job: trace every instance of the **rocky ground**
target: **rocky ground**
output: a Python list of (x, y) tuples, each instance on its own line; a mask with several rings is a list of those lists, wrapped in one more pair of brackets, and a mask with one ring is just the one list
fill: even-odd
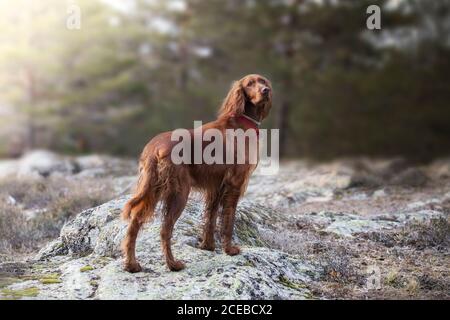
[[(122, 271), (119, 247), (127, 225), (119, 219), (120, 211), (128, 197), (129, 189), (134, 180), (134, 162), (99, 156), (64, 158), (54, 155), (55, 161), (37, 169), (21, 161), (0, 164), (0, 179), (35, 179), (45, 185), (61, 180), (78, 181), (77, 188), (86, 189), (96, 181), (107, 187), (109, 202), (66, 217), (59, 237), (46, 243), (38, 253), (17, 248), (10, 244), (10, 250), (4, 250), (0, 265), (0, 298), (5, 299), (322, 299), (412, 299), (450, 299), (450, 223), (450, 160), (439, 160), (425, 166), (414, 166), (401, 159), (381, 160), (353, 159), (314, 165), (305, 161), (290, 161), (282, 164), (279, 174), (272, 176), (253, 176), (246, 195), (239, 205), (234, 239), (242, 246), (242, 255), (228, 257), (219, 249), (209, 252), (198, 249), (201, 221), (202, 205), (198, 195), (193, 194), (182, 217), (177, 223), (173, 243), (174, 254), (188, 264), (182, 272), (169, 272), (163, 262), (159, 241), (159, 219), (145, 226), (138, 239), (137, 254), (145, 272), (130, 274)], [(39, 208), (31, 209), (28, 203), (5, 187), (0, 196), (4, 206), (16, 214), (28, 214), (27, 222), (37, 219), (43, 212), (54, 212), (53, 197)]]

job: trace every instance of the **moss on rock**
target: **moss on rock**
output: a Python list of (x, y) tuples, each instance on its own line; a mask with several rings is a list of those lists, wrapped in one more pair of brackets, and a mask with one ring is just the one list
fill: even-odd
[(3, 297), (7, 298), (6, 299), (10, 298), (15, 299), (20, 299), (26, 297), (36, 297), (39, 293), (39, 289), (36, 287), (28, 287), (30, 288), (18, 289), (3, 289), (0, 291)]
[(80, 268), (80, 272), (86, 272), (94, 270), (94, 267), (90, 266), (92, 265), (87, 265), (85, 266), (84, 266)]

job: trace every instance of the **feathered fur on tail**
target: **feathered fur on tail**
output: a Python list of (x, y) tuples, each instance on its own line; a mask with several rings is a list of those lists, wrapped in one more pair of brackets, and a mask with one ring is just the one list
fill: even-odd
[(127, 220), (131, 218), (137, 218), (140, 222), (145, 222), (153, 218), (156, 205), (159, 199), (157, 163), (156, 159), (151, 159), (141, 167), (139, 179), (135, 193), (131, 199), (126, 204), (122, 212), (122, 219)]

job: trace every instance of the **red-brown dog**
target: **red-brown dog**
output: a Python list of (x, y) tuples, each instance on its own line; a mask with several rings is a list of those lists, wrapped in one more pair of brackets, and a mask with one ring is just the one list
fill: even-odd
[[(184, 263), (174, 258), (171, 248), (171, 239), (175, 222), (180, 216), (186, 204), (190, 192), (193, 188), (199, 190), (204, 194), (206, 203), (204, 215), (205, 221), (200, 249), (215, 251), (214, 233), (218, 214), (220, 208), (222, 246), (224, 251), (229, 255), (239, 254), (241, 248), (231, 244), (236, 207), (240, 198), (244, 193), (250, 176), (256, 166), (247, 161), (243, 164), (216, 164), (192, 164), (174, 164), (171, 159), (172, 150), (177, 143), (171, 139), (171, 132), (165, 132), (154, 137), (145, 147), (140, 158), (139, 170), (140, 174), (137, 188), (135, 194), (127, 203), (122, 214), (122, 218), (130, 220), (126, 236), (123, 242), (123, 249), (125, 257), (124, 270), (131, 272), (138, 272), (142, 270), (135, 256), (135, 247), (138, 231), (145, 222), (153, 218), (156, 205), (160, 201), (164, 203), (163, 210), (161, 236), (162, 249), (169, 269), (175, 271), (183, 269)], [(272, 97), (272, 90), (271, 83), (265, 78), (259, 75), (252, 74), (246, 76), (233, 84), (220, 109), (218, 119), (202, 126), (203, 132), (211, 128), (218, 129), (224, 136), (226, 129), (258, 130), (259, 122), (266, 117), (271, 107)], [(203, 149), (207, 146), (209, 142), (202, 142)]]

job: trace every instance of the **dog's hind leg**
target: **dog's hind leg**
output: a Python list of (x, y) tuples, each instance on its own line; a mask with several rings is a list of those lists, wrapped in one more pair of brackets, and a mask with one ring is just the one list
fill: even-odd
[(168, 266), (171, 271), (178, 271), (184, 269), (184, 263), (175, 259), (171, 249), (171, 242), (174, 226), (184, 209), (188, 199), (190, 188), (189, 177), (181, 172), (179, 170), (169, 183), (168, 193), (164, 198), (163, 220), (161, 230), (161, 243), (167, 266)]
[(123, 245), (123, 250), (125, 255), (124, 270), (134, 273), (135, 272), (140, 272), (142, 269), (140, 265), (136, 260), (135, 251), (136, 240), (139, 230), (143, 223), (135, 217), (131, 219), (131, 220), (128, 226), (126, 237), (123, 242), (122, 247)]
[(122, 213), (122, 217), (129, 221), (127, 232), (122, 244), (122, 248), (125, 260), (124, 263), (124, 269), (129, 272), (138, 272), (142, 269), (136, 259), (135, 252), (136, 241), (139, 230), (145, 222), (152, 219), (154, 215), (154, 211), (159, 198), (160, 190), (158, 186), (158, 180), (155, 161), (149, 161), (149, 163), (142, 169), (136, 194), (128, 201)]
[(170, 270), (174, 271), (178, 271), (184, 269), (184, 263), (175, 259), (172, 252), (171, 247), (171, 240), (175, 223), (180, 216), (185, 206), (188, 197), (188, 193), (182, 194), (177, 194), (173, 193), (167, 198), (166, 211), (163, 217), (163, 221), (161, 229), (161, 241), (162, 249), (166, 259), (166, 263)]

